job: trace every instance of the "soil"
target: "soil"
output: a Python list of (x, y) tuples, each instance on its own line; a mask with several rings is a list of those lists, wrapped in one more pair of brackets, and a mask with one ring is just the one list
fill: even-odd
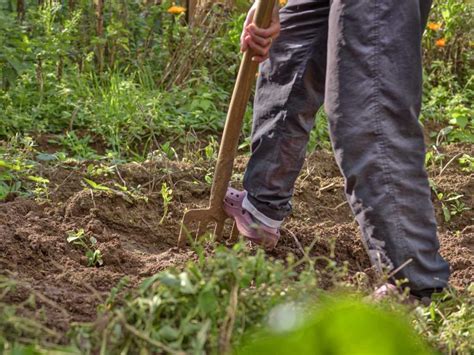
[[(89, 163), (57, 167), (43, 165), (41, 175), (51, 179), (49, 201), (40, 201), (18, 197), (0, 204), (0, 273), (16, 280), (20, 286), (8, 295), (8, 302), (16, 304), (26, 300), (31, 292), (37, 296), (36, 308), (44, 307), (44, 324), (62, 333), (66, 332), (72, 322), (86, 322), (95, 320), (97, 306), (103, 302), (110, 291), (124, 276), (128, 277), (130, 287), (136, 286), (143, 279), (169, 267), (179, 267), (195, 257), (189, 248), (180, 249), (176, 247), (180, 220), (185, 209), (205, 205), (209, 194), (209, 187), (204, 178), (213, 168), (207, 163), (175, 162), (157, 159), (140, 164), (136, 163), (122, 165), (107, 174), (91, 177), (87, 173)], [(289, 252), (300, 257), (302, 248), (314, 244), (310, 255), (320, 257), (322, 267), (326, 256), (347, 265), (350, 278), (362, 272), (370, 277), (373, 273), (361, 242), (357, 225), (346, 202), (343, 190), (343, 180), (331, 154), (327, 152), (318, 152), (309, 157), (296, 186), (292, 215), (284, 226), (281, 240), (270, 256), (284, 260)], [(472, 174), (461, 170), (456, 160), (440, 173), (439, 167), (429, 171), (430, 176), (441, 193), (457, 192), (464, 195), (462, 201), (471, 209), (445, 223), (439, 200), (433, 197), (437, 214), (442, 255), (450, 262), (452, 271), (451, 284), (461, 290), (474, 281), (474, 244), (473, 207), (474, 185)], [(66, 241), (68, 233), (82, 228), (96, 238), (104, 260), (103, 267), (88, 267), (84, 251)], [(98, 183), (113, 187), (114, 182), (127, 185), (129, 191), (140, 190), (147, 199), (125, 197), (119, 193), (91, 191), (82, 181), (86, 176)], [(164, 181), (173, 189), (173, 200), (169, 207), (168, 216), (160, 223), (164, 211), (160, 189)], [(446, 162), (461, 152), (467, 152), (474, 155), (470, 146), (452, 145), (445, 148)], [(235, 179), (241, 178), (247, 158), (237, 157)]]

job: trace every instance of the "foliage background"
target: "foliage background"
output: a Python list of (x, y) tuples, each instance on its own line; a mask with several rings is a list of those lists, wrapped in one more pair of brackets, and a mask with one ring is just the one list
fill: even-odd
[[(56, 134), (65, 146), (95, 142), (119, 155), (144, 156), (167, 141), (189, 141), (189, 133), (195, 136), (220, 133), (239, 60), (238, 41), (244, 14), (216, 4), (203, 13), (202, 26), (186, 27), (184, 14), (171, 14), (167, 12), (172, 2), (136, 1), (37, 1), (27, 0), (21, 1), (1, 0), (0, 5), (0, 40), (3, 45), (0, 54), (0, 111), (2, 115), (0, 137), (5, 138), (17, 133)], [(425, 102), (422, 121), (448, 141), (473, 141), (472, 106), (473, 97), (472, 68), (472, 7), (462, 0), (435, 1), (430, 24), (424, 37), (425, 59)], [(320, 146), (329, 147), (324, 114), (321, 113), (310, 144), (310, 149)], [(249, 111), (245, 133), (249, 131)]]

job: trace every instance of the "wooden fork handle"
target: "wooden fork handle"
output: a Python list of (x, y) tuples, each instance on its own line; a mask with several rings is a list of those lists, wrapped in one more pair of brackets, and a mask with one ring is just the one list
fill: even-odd
[[(256, 54), (250, 49), (244, 53), (239, 70), (228, 112), (217, 161), (211, 190), (210, 205), (210, 209), (214, 208), (221, 209), (228, 185), (232, 175), (233, 164), (237, 149), (244, 116), (254, 83), (258, 67), (258, 63), (252, 61), (252, 57)], [(268, 28), (271, 23), (272, 14), (275, 4), (275, 0), (257, 0), (258, 2), (254, 18), (254, 22), (258, 28)]]

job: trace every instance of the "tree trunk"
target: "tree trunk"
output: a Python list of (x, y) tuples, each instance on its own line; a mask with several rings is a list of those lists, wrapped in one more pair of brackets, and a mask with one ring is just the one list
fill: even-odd
[(196, 11), (197, 7), (197, 0), (186, 0), (186, 8), (187, 6), (186, 15), (186, 22), (191, 26), (193, 26), (195, 22)]
[(75, 0), (68, 0), (68, 6), (69, 12), (73, 12), (75, 8)]
[(99, 41), (96, 48), (96, 58), (98, 69), (99, 74), (103, 72), (104, 66), (104, 57), (105, 47), (103, 43), (100, 43), (100, 41), (104, 36), (104, 4), (105, 0), (94, 0), (95, 5), (96, 23), (96, 36), (98, 37)]
[(37, 58), (36, 69), (36, 76), (37, 82), (39, 89), (40, 93), (42, 94), (44, 90), (44, 86), (43, 69), (41, 56)]
[(25, 17), (25, 0), (17, 0), (17, 17), (19, 21), (23, 21)]

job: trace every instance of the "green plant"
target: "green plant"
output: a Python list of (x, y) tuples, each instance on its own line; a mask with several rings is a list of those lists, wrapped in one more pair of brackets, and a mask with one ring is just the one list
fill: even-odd
[(474, 172), (474, 157), (468, 154), (464, 154), (458, 159), (460, 166), (461, 164), (461, 170), (467, 172), (471, 173)]
[(19, 165), (9, 161), (4, 160), (0, 160), (0, 200), (4, 200), (11, 194), (21, 191), (21, 181), (17, 177), (17, 173), (21, 172), (27, 167)]
[(27, 287), (30, 290), (30, 285), (15, 279), (9, 275), (0, 275), (0, 354), (43, 354), (48, 353), (46, 349), (39, 345), (37, 339), (41, 339), (45, 343), (57, 343), (61, 337), (59, 333), (42, 323), (40, 319), (41, 315), (41, 310), (35, 312), (34, 317), (25, 315), (30, 314), (36, 303), (38, 298), (41, 299), (33, 290), (25, 299), (12, 305), (10, 298), (13, 295), (18, 295), (18, 289)]
[(432, 9), (427, 29), (424, 36), (425, 60), (428, 67), (437, 73), (439, 79), (433, 78), (435, 80), (445, 80), (448, 73), (458, 75), (460, 83), (465, 83), (469, 78), (469, 73), (471, 69), (469, 66), (469, 61), (473, 54), (468, 52), (471, 45), (469, 31), (473, 23), (473, 7), (469, 0), (435, 0)]
[(205, 158), (209, 161), (214, 161), (217, 157), (218, 150), (219, 149), (218, 144), (218, 143), (214, 137), (212, 136), (211, 135), (209, 142), (205, 148), (204, 147)]
[(436, 0), (434, 4), (424, 38), (425, 91), (422, 118), (423, 122), (434, 121), (443, 127), (436, 127), (439, 143), (439, 138), (449, 142), (459, 141), (474, 142), (474, 133), (473, 110), (470, 104), (474, 98), (474, 90), (473, 83), (474, 73), (471, 66), (472, 58), (470, 29), (473, 23), (473, 6), (468, 1), (446, 0)]
[[(91, 147), (98, 143), (123, 157), (138, 156), (142, 158), (165, 143), (186, 135), (188, 131), (214, 133), (222, 128), (228, 100), (239, 58), (237, 37), (243, 20), (241, 14), (235, 16), (215, 6), (206, 17), (206, 26), (189, 28), (182, 21), (167, 13), (168, 1), (158, 5), (151, 2), (104, 2), (103, 15), (106, 26), (97, 34), (95, 9), (85, 2), (65, 3), (54, 1), (39, 6), (32, 3), (23, 19), (24, 26), (17, 23), (9, 13), (4, 25), (0, 25), (0, 37), (7, 41), (0, 51), (0, 71), (3, 53), (6, 58), (5, 73), (12, 73), (0, 94), (0, 110), (4, 115), (0, 129), (0, 138), (16, 132), (35, 132), (62, 133), (56, 141), (79, 159), (96, 159), (96, 152)], [(172, 152), (169, 146), (166, 154), (171, 158)]]
[[(255, 348), (261, 353), (277, 353), (289, 348), (285, 344), (291, 344), (291, 349), (304, 353), (309, 347), (315, 354), (324, 346), (325, 353), (341, 351), (355, 353), (425, 353), (430, 350), (423, 345), (424, 338), (435, 348), (447, 353), (472, 353), (473, 297), (474, 286), (470, 286), (466, 292), (447, 291), (438, 295), (429, 306), (406, 307), (399, 304), (399, 298), (388, 299), (381, 304), (368, 304), (358, 296), (346, 297), (337, 292), (318, 289), (318, 277), (315, 271), (315, 261), (308, 257), (306, 249), (302, 260), (289, 255), (285, 263), (267, 256), (262, 250), (250, 251), (243, 244), (239, 243), (231, 248), (221, 246), (213, 251), (209, 245), (194, 244), (195, 258), (183, 267), (167, 269), (145, 280), (136, 288), (131, 289), (127, 278), (122, 279), (98, 309), (98, 319), (95, 323), (75, 324), (66, 335), (58, 334), (35, 320), (22, 317), (23, 307), (30, 307), (34, 302), (34, 294), (21, 305), (5, 305), (1, 302), (7, 294), (15, 292), (16, 281), (0, 275), (0, 349), (22, 348), (24, 344), (48, 352), (53, 351), (61, 338), (61, 350), (77, 353), (160, 353), (223, 353), (234, 349), (236, 353), (255, 353)], [(342, 290), (353, 290), (342, 279), (335, 286)], [(412, 326), (423, 339), (419, 338), (408, 328), (406, 317), (411, 320)], [(337, 272), (336, 268), (328, 263), (328, 271)]]
[(430, 182), (431, 187), (434, 192), (437, 199), (441, 204), (442, 212), (443, 210), (443, 215), (445, 222), (450, 222), (452, 218), (461, 214), (465, 211), (470, 210), (461, 199), (462, 199), (464, 195), (452, 192), (447, 194), (439, 191), (433, 181)]
[(97, 247), (97, 240), (92, 236), (87, 236), (83, 228), (76, 231), (72, 231), (68, 232), (67, 242), (73, 245), (78, 246), (84, 251), (87, 259), (87, 266), (103, 266), (103, 259), (101, 251)]
[(334, 354), (396, 355), (401, 354), (436, 354), (429, 347), (417, 338), (408, 321), (402, 313), (389, 310), (380, 305), (372, 305), (364, 303), (357, 299), (343, 298), (332, 299), (330, 298), (313, 306), (311, 311), (299, 312), (293, 305), (281, 306), (274, 311), (272, 322), (267, 325), (266, 329), (250, 336), (246, 344), (241, 348), (236, 350), (236, 354), (255, 355), (299, 354), (303, 355)]
[(318, 149), (331, 149), (328, 127), (328, 121), (327, 116), (323, 108), (321, 108), (316, 115), (315, 119), (315, 123), (314, 127), (311, 132), (309, 141), (307, 149), (310, 153)]
[(474, 349), (474, 345), (472, 341), (472, 333), (474, 325), (474, 320), (472, 315), (474, 314), (474, 283), (471, 283), (467, 290), (461, 292), (451, 289), (441, 294), (437, 295), (429, 306), (423, 307), (418, 307), (410, 315), (413, 320), (413, 325), (416, 331), (421, 334), (433, 345), (439, 349), (444, 353), (451, 354), (471, 354)]
[(27, 176), (27, 179), (35, 183), (35, 187), (32, 191), (35, 197), (39, 200), (49, 200), (49, 186), (48, 186), (50, 182), (48, 179), (38, 176), (33, 176), (29, 175), (31, 176)]
[(51, 143), (56, 143), (61, 145), (77, 159), (85, 159), (89, 160), (98, 158), (97, 152), (89, 146), (92, 144), (92, 139), (88, 134), (81, 138), (73, 131), (65, 133), (67, 134), (61, 136), (56, 140), (51, 140)]
[(168, 210), (170, 203), (172, 200), (172, 194), (173, 192), (171, 188), (169, 188), (166, 182), (162, 183), (161, 189), (160, 191), (163, 203), (163, 214), (159, 224), (162, 224), (166, 218), (168, 214)]
[(170, 142), (168, 141), (160, 145), (160, 149), (168, 159), (173, 160), (178, 160), (178, 156), (176, 150), (172, 147)]
[(464, 195), (455, 193), (449, 193), (444, 201), (443, 211), (446, 222), (450, 221), (452, 217), (459, 215), (466, 211), (470, 210), (470, 208), (466, 206), (464, 202), (461, 200)]
[(113, 173), (117, 166), (104, 164), (102, 163), (98, 163), (100, 164), (90, 164), (87, 166), (87, 170), (86, 172), (88, 177), (108, 177)]
[(125, 181), (123, 185), (115, 182), (113, 184), (114, 188), (101, 184), (87, 178), (83, 178), (83, 185), (95, 192), (101, 193), (101, 192), (109, 196), (113, 196), (114, 195), (119, 196), (131, 204), (135, 201), (141, 201), (148, 202), (148, 197), (140, 191), (141, 186), (134, 187), (130, 188), (125, 185)]
[(40, 199), (44, 198), (48, 199), (48, 188), (49, 180), (40, 176), (36, 175), (36, 169), (37, 163), (32, 159), (35, 153), (34, 142), (32, 138), (27, 136), (22, 136), (16, 135), (4, 146), (0, 146), (0, 201), (7, 199), (9, 196), (17, 194), (24, 195), (33, 195)]
[(101, 191), (105, 192), (112, 193), (112, 189), (107, 186), (97, 183), (95, 181), (85, 178), (84, 177), (84, 181), (88, 186), (90, 188), (93, 190), (97, 191)]
[[(219, 146), (218, 142), (213, 138), (215, 137), (210, 137), (208, 144), (205, 146), (204, 151), (204, 157), (206, 161), (211, 164), (208, 164), (204, 178), (204, 180), (207, 184), (211, 185), (213, 181), (214, 173), (214, 167), (213, 163), (216, 161), (218, 152), (219, 150)], [(199, 155), (198, 159), (202, 159), (202, 155)], [(241, 147), (238, 148), (241, 149)]]
[(231, 249), (222, 246), (217, 248), (214, 255), (206, 256), (203, 246), (196, 246), (197, 258), (195, 262), (189, 262), (183, 270), (170, 269), (155, 275), (143, 282), (138, 289), (130, 293), (122, 302), (110, 304), (104, 316), (108, 319), (106, 328), (101, 331), (91, 333), (92, 329), (85, 328), (75, 329), (76, 335), (86, 331), (90, 349), (113, 353), (134, 349), (138, 352), (199, 353), (230, 350), (231, 344), (239, 341), (247, 330), (262, 326), (266, 315), (278, 303), (285, 299), (301, 299), (315, 284), (315, 274), (311, 271), (312, 263), (298, 274), (293, 269), (304, 265), (290, 261), (290, 266), (286, 267), (280, 262), (266, 258), (264, 252), (259, 250), (252, 256), (240, 242)]
[(439, 167), (440, 171), (443, 163), (446, 158), (445, 154), (441, 153), (438, 149), (437, 145), (432, 145), (430, 149), (426, 152), (425, 159), (425, 166), (428, 168), (432, 168), (430, 169), (435, 170)]

